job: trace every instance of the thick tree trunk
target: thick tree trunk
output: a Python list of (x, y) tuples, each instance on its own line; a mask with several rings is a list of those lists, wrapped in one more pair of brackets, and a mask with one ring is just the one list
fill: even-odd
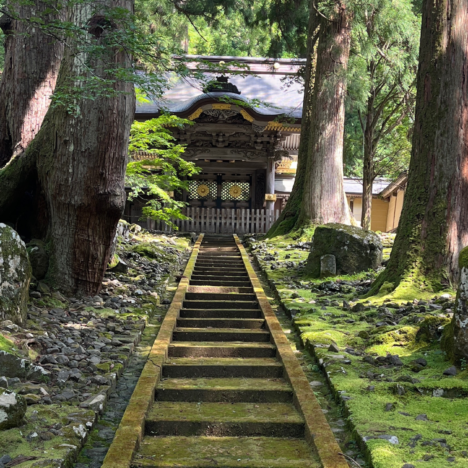
[(395, 243), (387, 269), (379, 277), (371, 292), (375, 293), (385, 281), (398, 285), (403, 281), (416, 282), (436, 290), (449, 284), (449, 280), (457, 283), (459, 278), (458, 253), (468, 242), (468, 33), (468, 0), (443, 0), (438, 3), (426, 0), (423, 7), (423, 14), (417, 90), (416, 115), (408, 183), (402, 214)]
[(336, 12), (331, 21), (321, 18), (319, 43), (317, 49), (317, 60), (312, 108), (311, 125), (303, 198), (300, 214), (296, 227), (311, 224), (339, 223), (350, 224), (350, 213), (343, 186), (343, 149), (346, 85), (346, 73), (350, 48), (350, 22), (347, 12), (342, 5), (336, 5)]
[(311, 124), (314, 72), (315, 44), (314, 35), (318, 26), (319, 22), (311, 2), (308, 32), (307, 63), (306, 63), (302, 119), (301, 124), (301, 134), (298, 152), (298, 161), (295, 180), (292, 190), (286, 205), (278, 219), (269, 230), (268, 237), (283, 235), (293, 230), (297, 222), (300, 211), (300, 206), (302, 202), (309, 143)]
[(54, 90), (63, 53), (63, 43), (47, 35), (27, 20), (32, 17), (37, 18), (50, 19), (48, 15), (44, 15), (46, 9), (50, 11), (51, 3), (36, 0), (29, 4), (20, 5), (16, 2), (7, 2), (6, 9), (11, 8), (22, 20), (17, 20), (4, 15), (0, 22), (6, 35), (5, 46), (5, 66), (0, 84), (0, 167), (4, 166), (12, 157), (21, 153), (34, 138), (41, 126), (50, 104), (50, 98)]
[(372, 120), (373, 115), (371, 110), (368, 109), (366, 121), (366, 127), (364, 133), (364, 146), (363, 169), (363, 181), (362, 204), (361, 225), (362, 229), (371, 230), (372, 193), (372, 187), (375, 176), (374, 171), (374, 151), (373, 142), (374, 138)]
[[(133, 84), (123, 82), (114, 85), (117, 95), (92, 99), (80, 98), (77, 103), (79, 111), (72, 115), (62, 106), (49, 109), (40, 131), (23, 155), (15, 159), (0, 174), (0, 183), (12, 176), (16, 182), (7, 184), (8, 193), (0, 197), (0, 219), (11, 216), (14, 206), (11, 197), (37, 186), (35, 196), (42, 194), (48, 221), (47, 238), (52, 254), (46, 279), (63, 291), (75, 294), (94, 295), (99, 291), (108, 260), (117, 225), (125, 204), (124, 180), (130, 127), (134, 116), (135, 104)], [(72, 46), (65, 51), (56, 87), (67, 84), (77, 76), (83, 73), (83, 62), (87, 63), (95, 77), (108, 78), (105, 70), (131, 66), (131, 57), (124, 51), (111, 48), (101, 52), (98, 57), (78, 55)], [(76, 7), (74, 20), (81, 25), (90, 19), (85, 5)], [(108, 1), (107, 7), (132, 9), (133, 0)], [(103, 45), (107, 32), (101, 30), (95, 39), (89, 39)], [(22, 183), (25, 175), (30, 185)], [(105, 26), (113, 23), (104, 21)]]

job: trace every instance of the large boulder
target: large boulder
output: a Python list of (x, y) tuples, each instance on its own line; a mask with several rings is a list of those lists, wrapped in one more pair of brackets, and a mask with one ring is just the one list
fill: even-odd
[(29, 286), (31, 278), (31, 268), (25, 244), (16, 232), (10, 227), (4, 224), (0, 223), (0, 320), (11, 320), (16, 323), (22, 325), (26, 322), (27, 312), (27, 306), (29, 295)]
[(38, 280), (42, 280), (46, 276), (49, 266), (49, 255), (46, 249), (45, 244), (42, 240), (33, 239), (32, 241), (27, 244), (27, 249), (32, 270), (33, 276)]
[(306, 266), (306, 273), (317, 279), (321, 276), (321, 258), (326, 255), (333, 255), (336, 259), (336, 274), (340, 275), (347, 274), (352, 274), (370, 269), (374, 269), (380, 266), (382, 262), (383, 247), (378, 235), (371, 231), (367, 231), (358, 227), (331, 223), (316, 228), (313, 237), (311, 249)]
[(453, 349), (446, 349), (449, 355), (453, 358), (456, 363), (464, 362), (468, 362), (468, 247), (465, 247), (461, 252), (459, 257), (460, 279), (458, 290), (455, 303), (455, 307), (452, 325), (447, 331), (453, 333), (453, 341), (449, 339), (448, 348), (453, 347)]
[(19, 426), (22, 422), (27, 409), (27, 404), (24, 398), (11, 391), (4, 389), (0, 389), (0, 431)]

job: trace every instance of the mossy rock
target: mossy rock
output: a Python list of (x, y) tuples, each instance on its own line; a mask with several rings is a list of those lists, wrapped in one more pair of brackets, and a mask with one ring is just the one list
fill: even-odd
[[(393, 343), (401, 345), (407, 345), (415, 342), (418, 329), (416, 327), (406, 326), (396, 330), (388, 331), (380, 334), (376, 334), (372, 336), (371, 344), (391, 344)], [(380, 327), (383, 328), (388, 328), (386, 327)]]
[(0, 431), (6, 430), (11, 428), (18, 427), (22, 422), (27, 409), (27, 405), (26, 401), (22, 396), (18, 395), (14, 392), (4, 389), (0, 389)]
[(459, 265), (460, 269), (464, 268), (468, 268), (468, 246), (461, 250), (461, 251), (459, 255)]
[(440, 344), (442, 349), (446, 354), (449, 360), (453, 362), (454, 356), (454, 324), (452, 320), (451, 322), (446, 325), (443, 331)]
[(430, 343), (430, 342), (439, 340), (442, 336), (444, 327), (450, 323), (450, 319), (446, 317), (429, 316), (428, 314), (420, 324), (419, 330), (416, 335), (416, 340), (425, 342)]
[(364, 230), (358, 227), (332, 223), (316, 227), (312, 241), (312, 247), (307, 261), (305, 273), (315, 278), (320, 278), (320, 260), (322, 256), (330, 254), (335, 256), (336, 260), (336, 275), (352, 274), (377, 268), (381, 265), (383, 252), (383, 248), (379, 236), (373, 232)]
[(18, 234), (10, 227), (4, 224), (0, 223), (0, 320), (11, 320), (17, 324), (22, 325), (26, 323), (27, 315), (27, 306), (29, 298), (29, 287), (31, 279), (31, 268), (26, 247)]

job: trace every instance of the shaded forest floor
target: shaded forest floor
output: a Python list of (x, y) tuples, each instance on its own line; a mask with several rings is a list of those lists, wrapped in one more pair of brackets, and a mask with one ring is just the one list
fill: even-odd
[[(270, 240), (247, 240), (252, 254), (263, 271), (278, 301), (292, 318), (293, 326), (300, 336), (303, 346), (317, 358), (318, 365), (312, 366), (311, 371), (324, 375), (328, 382), (327, 390), (319, 385), (314, 390), (319, 398), (331, 390), (341, 408), (347, 427), (354, 435), (366, 456), (368, 465), (377, 468), (404, 468), (417, 467), (438, 468), (451, 466), (468, 467), (466, 403), (468, 392), (468, 372), (465, 365), (460, 369), (454, 369), (439, 345), (443, 328), (450, 320), (455, 295), (452, 290), (432, 296), (411, 289), (368, 299), (360, 299), (368, 290), (377, 273), (372, 271), (352, 276), (336, 277), (329, 281), (307, 279), (300, 272), (309, 252), (307, 239), (293, 239), (289, 237), (280, 237)], [(393, 238), (386, 236), (383, 240), (385, 247), (384, 255), (388, 258)]]

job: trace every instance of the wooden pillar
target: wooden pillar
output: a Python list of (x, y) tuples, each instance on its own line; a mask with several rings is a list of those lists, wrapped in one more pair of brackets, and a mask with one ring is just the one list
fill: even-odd
[[(267, 160), (266, 179), (266, 195), (275, 195), (275, 161), (273, 157), (269, 157)], [(266, 200), (266, 209), (273, 211), (274, 209), (275, 200)]]

